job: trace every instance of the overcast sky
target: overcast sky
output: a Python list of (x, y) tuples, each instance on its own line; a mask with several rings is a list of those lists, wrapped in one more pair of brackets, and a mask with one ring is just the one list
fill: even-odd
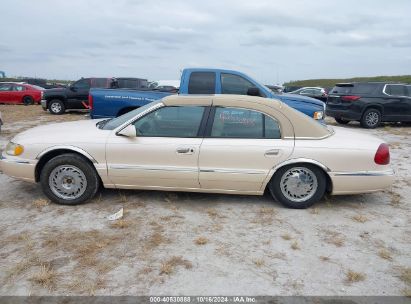
[(273, 83), (312, 78), (329, 78), (361, 76), (411, 74), (411, 0), (317, 0), (313, 1), (287, 0), (241, 0), (164, 1), (116, 0), (36, 0), (9, 0), (1, 4), (0, 68), (10, 76), (21, 75), (74, 80), (83, 76), (131, 76), (152, 79), (178, 79), (183, 67), (214, 67), (240, 70), (266, 83)]

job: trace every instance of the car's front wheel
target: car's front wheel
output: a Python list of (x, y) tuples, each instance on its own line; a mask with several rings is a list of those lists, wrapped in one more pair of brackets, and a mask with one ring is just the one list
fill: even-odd
[(381, 122), (381, 113), (379, 110), (372, 108), (365, 111), (360, 122), (360, 123), (363, 128), (367, 128), (370, 129), (378, 127)]
[(72, 205), (83, 203), (94, 197), (98, 190), (99, 186), (99, 179), (94, 167), (85, 159), (79, 155), (70, 153), (57, 156), (48, 161), (41, 171), (40, 180), (43, 191), (48, 198), (54, 202), (59, 204)]
[(339, 118), (335, 118), (336, 122), (339, 124), (344, 124), (344, 125), (349, 123), (350, 121), (351, 120), (346, 120)]
[(326, 189), (326, 178), (324, 172), (319, 168), (313, 165), (305, 164), (296, 164), (294, 165), (286, 166), (279, 169), (275, 174), (269, 184), (269, 189), (273, 197), (275, 198), (287, 207), (299, 209), (308, 208), (323, 197)]
[(56, 115), (60, 115), (64, 113), (65, 112), (65, 108), (64, 104), (61, 100), (57, 100), (51, 100), (49, 103), (48, 108), (50, 112), (51, 113)]

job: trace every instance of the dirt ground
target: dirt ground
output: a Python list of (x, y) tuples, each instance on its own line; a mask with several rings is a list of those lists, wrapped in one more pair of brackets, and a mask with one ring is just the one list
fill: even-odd
[[(375, 130), (362, 130), (355, 124), (346, 126), (379, 136), (391, 144), (392, 164), (397, 174), (395, 185), (390, 191), (364, 195), (329, 197), (307, 210), (286, 209), (269, 197), (238, 196), (166, 192), (105, 190), (89, 204), (71, 207), (55, 205), (46, 200), (38, 185), (17, 181), (0, 173), (0, 295), (244, 295), (411, 295), (411, 289), (411, 126), (397, 125), (386, 125)], [(54, 116), (42, 111), (40, 106), (0, 106), (5, 124), (0, 135), (0, 149), (4, 149), (6, 143), (15, 134), (27, 128), (41, 124), (61, 121), (87, 119), (83, 113), (73, 113), (61, 116)], [(122, 220), (111, 222), (106, 217), (123, 207), (125, 214)]]

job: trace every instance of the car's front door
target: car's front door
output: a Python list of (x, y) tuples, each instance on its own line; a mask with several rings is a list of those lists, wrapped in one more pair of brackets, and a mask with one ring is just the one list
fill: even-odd
[(12, 97), (12, 90), (13, 84), (9, 84), (5, 83), (7, 84), (0, 84), (0, 102), (5, 103), (11, 103), (13, 98)]
[(201, 188), (211, 190), (228, 190), (246, 192), (255, 192), (260, 190), (271, 169), (284, 160), (293, 152), (294, 139), (282, 139), (280, 123), (275, 118), (250, 109), (226, 107), (214, 107), (210, 113), (209, 124), (201, 148), (199, 163), (200, 177), (199, 177)]
[(196, 106), (164, 106), (140, 118), (133, 123), (137, 133), (137, 137), (128, 137), (111, 134), (106, 146), (106, 158), (109, 178), (113, 184), (126, 188), (164, 189), (170, 188), (177, 189), (199, 189), (198, 172), (198, 160), (201, 143), (203, 139), (201, 124), (209, 110), (206, 104)]
[(68, 88), (67, 93), (67, 101), (69, 108), (76, 109), (80, 109), (84, 108), (84, 104), (88, 104), (88, 95), (90, 88), (90, 79), (81, 79), (76, 82)]

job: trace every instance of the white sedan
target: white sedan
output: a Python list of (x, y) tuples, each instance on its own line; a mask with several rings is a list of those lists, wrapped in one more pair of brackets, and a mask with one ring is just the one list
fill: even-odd
[(0, 165), (3, 172), (13, 177), (32, 182), (39, 182), (46, 196), (54, 202), (62, 204), (80, 204), (94, 197), (100, 186), (107, 188), (183, 191), (251, 195), (263, 195), (267, 189), (278, 201), (291, 208), (305, 208), (320, 200), (326, 192), (334, 195), (363, 193), (383, 190), (391, 186), (395, 174), (389, 165), (390, 157), (388, 145), (379, 139), (362, 133), (337, 127), (332, 128), (322, 125), (279, 101), (257, 97), (230, 95), (203, 96), (171, 96), (147, 105), (114, 119), (69, 122), (36, 127), (19, 134), (9, 143), (1, 158)]

